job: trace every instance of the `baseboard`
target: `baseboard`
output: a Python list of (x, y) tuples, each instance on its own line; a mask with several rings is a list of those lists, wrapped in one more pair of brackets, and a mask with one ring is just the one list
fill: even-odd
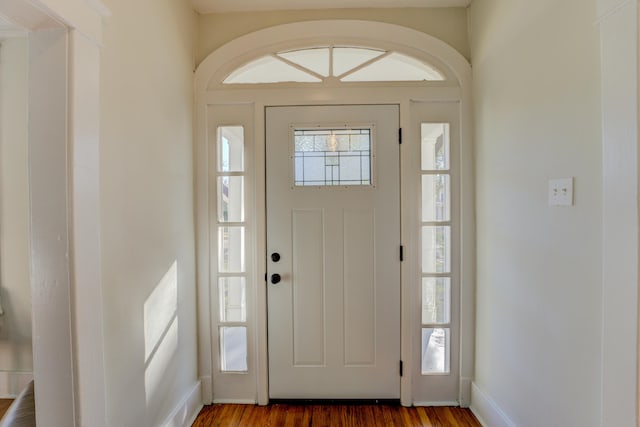
[(16, 372), (4, 371), (0, 373), (0, 398), (16, 398), (27, 386), (33, 379), (33, 372)]
[(516, 424), (512, 422), (493, 399), (482, 391), (477, 385), (476, 383), (473, 383), (471, 393), (471, 404), (470, 408), (476, 417), (484, 427), (516, 427)]
[(459, 406), (459, 402), (455, 401), (417, 401), (413, 403), (413, 406), (418, 407), (457, 407)]
[(215, 404), (246, 404), (253, 405), (257, 404), (256, 400), (254, 399), (214, 399), (213, 402)]
[(192, 387), (182, 400), (167, 418), (161, 425), (165, 427), (191, 427), (203, 406), (201, 395), (201, 384), (198, 380)]
[(356, 406), (371, 405), (400, 406), (400, 399), (306, 399), (270, 399), (269, 404), (279, 404), (296, 406), (313, 405), (321, 405), (325, 406), (338, 405), (345, 405)]

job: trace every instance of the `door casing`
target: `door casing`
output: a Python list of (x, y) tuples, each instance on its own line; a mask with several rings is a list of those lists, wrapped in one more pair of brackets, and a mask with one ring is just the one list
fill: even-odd
[[(209, 140), (210, 123), (208, 117), (209, 108), (246, 104), (252, 112), (255, 151), (251, 155), (255, 166), (251, 180), (256, 189), (264, 189), (265, 138), (265, 106), (285, 105), (399, 104), (404, 141), (410, 141), (419, 137), (411, 133), (411, 107), (414, 102), (455, 102), (459, 104), (461, 146), (460, 159), (461, 228), (463, 236), (460, 242), (460, 283), (461, 329), (460, 382), (458, 403), (462, 406), (470, 405), (474, 358), (474, 247), (473, 166), (471, 140), (471, 76), (469, 64), (457, 51), (439, 40), (420, 32), (393, 25), (372, 22), (335, 20), (288, 24), (261, 30), (239, 38), (216, 50), (205, 59), (196, 72), (196, 208), (198, 255), (199, 322), (200, 358), (199, 374), (202, 382), (204, 402), (225, 401), (224, 397), (213, 396), (211, 354), (218, 349), (212, 340), (210, 318), (212, 311), (210, 281), (211, 277), (209, 243), (209, 185), (207, 181)], [(446, 83), (415, 85), (390, 85), (384, 84), (331, 86), (278, 85), (277, 92), (266, 86), (243, 89), (225, 89), (217, 83), (232, 70), (248, 60), (247, 51), (254, 57), (277, 50), (320, 44), (329, 37), (333, 41), (386, 48), (396, 46), (411, 50), (412, 55), (430, 60), (436, 59), (447, 68), (450, 77)], [(266, 313), (266, 288), (263, 284), (266, 270), (265, 211), (264, 192), (257, 191), (249, 207), (256, 214), (251, 220), (256, 234), (248, 250), (255, 255), (254, 294), (256, 305), (250, 308), (255, 314), (255, 336), (250, 346), (255, 355), (254, 377), (256, 386), (244, 399), (237, 398), (233, 400), (268, 404), (268, 374)], [(419, 320), (411, 310), (401, 312), (401, 355), (406, 372), (411, 372), (415, 362), (412, 338), (419, 328)], [(409, 289), (406, 278), (415, 273), (417, 262), (409, 254), (402, 266), (401, 305), (408, 308), (417, 297), (416, 290)], [(420, 404), (419, 397), (414, 396), (412, 375), (405, 375), (401, 378), (401, 403), (405, 405)], [(408, 220), (402, 215), (402, 242), (410, 242), (416, 231), (404, 227)], [(414, 208), (405, 205), (412, 196), (403, 185), (401, 192), (403, 213)], [(406, 161), (407, 151), (401, 153), (401, 162)], [(401, 171), (403, 183), (410, 178)], [(291, 34), (306, 34), (297, 39)]]

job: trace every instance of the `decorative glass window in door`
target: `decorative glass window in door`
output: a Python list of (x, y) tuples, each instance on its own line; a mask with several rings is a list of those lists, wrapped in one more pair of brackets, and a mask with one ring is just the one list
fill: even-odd
[(294, 129), (293, 153), (294, 169), (294, 186), (366, 186), (372, 184), (372, 127), (353, 129), (330, 128)]

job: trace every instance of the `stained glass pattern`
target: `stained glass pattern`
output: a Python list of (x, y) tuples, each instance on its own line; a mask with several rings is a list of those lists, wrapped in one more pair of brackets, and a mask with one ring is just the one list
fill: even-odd
[(328, 129), (294, 130), (294, 180), (295, 186), (358, 186), (371, 185), (371, 129)]

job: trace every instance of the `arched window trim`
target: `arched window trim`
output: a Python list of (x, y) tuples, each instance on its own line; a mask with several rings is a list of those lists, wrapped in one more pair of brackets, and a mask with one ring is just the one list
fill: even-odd
[[(311, 24), (320, 24), (327, 21), (316, 21), (273, 27), (258, 32), (269, 38), (271, 34), (281, 40), (266, 42), (254, 33), (243, 36), (221, 47), (207, 57), (198, 67), (196, 74), (196, 93), (218, 90), (255, 88), (294, 87), (328, 86), (339, 87), (362, 86), (378, 86), (465, 87), (471, 82), (466, 70), (469, 66), (468, 61), (448, 45), (423, 33), (389, 24), (383, 26), (400, 28), (401, 37), (377, 38), (354, 37), (349, 30), (338, 33), (291, 38), (284, 35), (291, 28), (298, 26), (308, 29)], [(323, 84), (297, 83), (235, 84), (222, 84), (223, 80), (236, 69), (262, 56), (323, 45), (350, 46), (397, 52), (431, 65), (444, 75), (445, 81), (399, 82), (337, 82), (333, 80), (327, 80)], [(421, 39), (427, 38), (429, 42), (424, 48), (414, 43), (412, 39), (417, 36)], [(352, 23), (371, 25), (365, 21), (338, 21), (337, 26), (348, 26)], [(337, 28), (333, 21), (331, 27)]]

